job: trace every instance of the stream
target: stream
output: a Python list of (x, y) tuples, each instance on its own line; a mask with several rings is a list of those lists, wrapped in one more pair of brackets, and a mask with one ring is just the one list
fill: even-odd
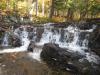
[[(40, 56), (40, 55), (42, 51), (43, 45), (47, 43), (58, 44), (60, 48), (68, 49), (67, 50), (67, 51), (72, 53), (72, 54), (76, 53), (76, 52), (85, 57), (80, 58), (77, 62), (85, 63), (85, 60), (90, 63), (88, 64), (90, 65), (94, 68), (99, 69), (100, 67), (100, 57), (90, 50), (89, 45), (89, 37), (91, 37), (90, 34), (96, 29), (96, 25), (91, 25), (93, 26), (89, 29), (87, 29), (83, 30), (74, 25), (70, 25), (65, 28), (55, 27), (56, 26), (51, 26), (51, 23), (47, 23), (46, 25), (45, 23), (43, 27), (36, 27), (32, 26), (24, 25), (5, 33), (2, 37), (1, 47), (3, 47), (0, 50), (0, 65), (3, 67), (0, 67), (0, 75), (77, 75), (79, 74), (74, 74), (69, 72), (57, 71), (53, 70), (47, 66), (45, 62), (43, 62)], [(100, 71), (95, 74), (93, 71), (92, 75), (99, 75), (100, 73)], [(32, 47), (30, 48), (30, 44), (33, 43)], [(11, 69), (12, 68), (16, 69), (13, 71), (11, 71)], [(87, 73), (87, 75), (91, 75), (91, 73)], [(30, 52), (30, 49), (32, 48), (32, 52)], [(14, 59), (10, 59), (10, 58), (14, 57)], [(6, 64), (5, 66), (1, 64)], [(85, 70), (88, 66), (84, 68)], [(13, 66), (10, 68), (10, 65)], [(3, 71), (7, 71), (6, 73)], [(10, 71), (12, 72), (11, 74)], [(19, 72), (20, 74), (17, 73)], [(42, 70), (42, 74), (41, 72)], [(79, 75), (81, 75), (80, 73)], [(12, 61), (13, 60), (15, 61)], [(11, 64), (12, 62), (12, 65)], [(39, 72), (41, 73), (38, 73)]]

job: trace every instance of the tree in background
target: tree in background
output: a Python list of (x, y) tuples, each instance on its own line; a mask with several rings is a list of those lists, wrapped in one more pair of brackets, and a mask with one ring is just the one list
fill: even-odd
[(45, 5), (44, 0), (42, 2), (42, 14), (44, 17), (45, 10), (44, 5), (45, 7), (44, 3)]
[(21, 17), (26, 16), (26, 15), (30, 17), (46, 17), (51, 19), (55, 17), (63, 18), (67, 20), (65, 21), (71, 21), (76, 19), (77, 20), (83, 20), (87, 18), (95, 18), (100, 17), (100, 0), (1, 0), (0, 5), (0, 10), (2, 10), (2, 12), (8, 11), (13, 14), (17, 11), (17, 13), (20, 14)]
[(52, 18), (54, 14), (54, 9), (55, 1), (53, 0), (51, 0), (51, 5), (50, 10), (50, 14), (49, 18)]

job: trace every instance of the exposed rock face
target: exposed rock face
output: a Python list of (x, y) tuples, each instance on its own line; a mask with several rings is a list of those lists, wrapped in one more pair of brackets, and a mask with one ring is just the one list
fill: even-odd
[(41, 58), (45, 61), (46, 61), (47, 64), (51, 67), (63, 70), (67, 70), (68, 67), (69, 71), (74, 72), (72, 73), (76, 73), (79, 72), (78, 68), (75, 66), (71, 64), (68, 64), (68, 62), (70, 59), (68, 58), (71, 58), (71, 55), (69, 54), (70, 53), (65, 50), (60, 48), (59, 45), (55, 44), (45, 44), (43, 48), (43, 51), (41, 53)]
[[(90, 49), (100, 56), (100, 21), (99, 23), (100, 19), (99, 18), (97, 19), (87, 19), (87, 21), (85, 22), (81, 22), (77, 25), (79, 29), (80, 28), (82, 30), (86, 30), (93, 29), (93, 26), (94, 28), (93, 32), (89, 33), (88, 33), (90, 37), (88, 38), (89, 44), (88, 44)], [(84, 33), (80, 34), (83, 36), (81, 37), (84, 37)], [(96, 27), (94, 27), (95, 25)]]
[(89, 42), (90, 40), (89, 44), (90, 48), (100, 56), (100, 26), (97, 26), (95, 30), (94, 30), (90, 36), (90, 39)]
[(2, 40), (4, 32), (5, 31), (0, 31), (0, 46), (2, 44)]
[(10, 43), (12, 47), (20, 47), (22, 45), (21, 42), (20, 38), (16, 37), (18, 36), (12, 35), (9, 40), (10, 40)]
[(42, 36), (42, 34), (44, 31), (43, 27), (42, 29), (40, 28), (38, 28), (36, 32), (36, 37), (37, 35), (36, 42), (39, 42)]
[(31, 52), (33, 52), (33, 50), (35, 47), (35, 43), (32, 41), (31, 41), (28, 47), (28, 51)]
[(99, 75), (100, 74), (100, 70), (99, 70), (96, 68), (94, 69), (91, 64), (92, 63), (90, 63), (85, 59), (83, 58), (86, 56), (79, 54), (81, 53), (75, 52), (71, 52), (67, 51), (67, 49), (60, 48), (57, 44), (54, 44), (48, 43), (44, 45), (43, 50), (41, 53), (41, 58), (44, 59), (42, 60), (46, 62), (48, 66), (55, 70), (61, 70), (70, 72), (75, 74), (82, 75), (95, 75), (96, 72), (96, 75)]

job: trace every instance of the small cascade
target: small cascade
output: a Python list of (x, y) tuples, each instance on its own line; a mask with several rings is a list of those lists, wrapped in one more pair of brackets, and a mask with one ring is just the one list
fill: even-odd
[[(66, 27), (68, 28), (64, 28), (62, 29), (63, 31), (62, 33), (61, 29), (56, 30), (57, 29), (53, 30), (54, 28), (49, 27), (51, 28), (45, 28), (48, 26), (44, 27), (44, 34), (43, 32), (42, 37), (39, 43), (36, 44), (38, 45), (42, 45), (46, 43), (54, 43), (59, 44), (59, 46), (63, 48), (67, 48), (70, 52), (77, 52), (81, 53), (81, 54), (86, 56), (85, 59), (86, 59), (90, 62), (96, 63), (100, 62), (100, 59), (96, 54), (89, 52), (88, 44), (88, 40), (90, 33), (94, 32), (93, 31), (96, 27), (97, 26), (93, 26), (93, 28), (88, 30), (80, 30), (79, 28), (69, 25), (71, 26)], [(63, 40), (64, 41), (61, 40), (62, 38)], [(87, 52), (84, 51), (87, 50)]]
[(28, 36), (28, 32), (27, 32), (25, 27), (23, 27), (23, 32), (22, 30), (20, 35), (22, 36), (19, 36), (21, 40), (22, 44), (23, 45), (27, 44)]
[[(28, 48), (31, 41), (33, 41), (35, 45), (39, 46), (43, 46), (46, 43), (54, 43), (59, 45), (60, 47), (68, 49), (71, 52), (78, 52), (82, 54), (83, 55), (85, 55), (85, 59), (86, 59), (90, 62), (95, 62), (99, 61), (97, 60), (97, 56), (93, 53), (89, 52), (88, 43), (88, 38), (90, 37), (90, 33), (92, 33), (92, 32), (96, 27), (97, 26), (93, 26), (93, 28), (86, 30), (82, 30), (77, 27), (69, 25), (67, 28), (56, 28), (52, 26), (50, 26), (50, 22), (49, 24), (45, 24), (44, 27), (44, 32), (40, 34), (42, 35), (39, 42), (36, 41), (37, 37), (38, 39), (37, 34), (40, 33), (36, 31), (38, 30), (37, 28), (39, 27), (32, 27), (34, 28), (30, 31), (28, 31), (27, 26), (22, 26), (14, 30), (13, 29), (13, 34), (17, 36), (21, 41), (22, 46), (11, 49), (5, 49), (0, 51), (0, 53), (5, 53), (16, 52), (20, 52), (27, 51)], [(36, 47), (33, 49), (33, 53), (29, 53), (29, 55), (33, 57), (35, 59), (40, 61), (40, 54), (42, 50), (42, 48), (36, 48)], [(8, 35), (9, 34), (5, 33), (5, 36), (3, 40), (2, 46), (7, 46), (9, 45), (8, 42), (9, 44), (8, 39)], [(84, 51), (88, 50), (87, 51), (87, 52)], [(31, 35), (31, 39), (30, 37)], [(92, 60), (93, 58), (93, 61)]]
[(8, 47), (9, 44), (8, 40), (8, 36), (9, 36), (7, 32), (6, 32), (3, 39), (2, 46), (4, 47)]
[(30, 54), (28, 55), (34, 59), (39, 60), (37, 61), (41, 61), (40, 54), (42, 50), (41, 48), (35, 48), (32, 53), (28, 53)]
[[(38, 45), (42, 45), (46, 43), (50, 43), (48, 42), (59, 44), (60, 47), (69, 48), (70, 50), (81, 51), (83, 49), (89, 48), (88, 47), (88, 39), (86, 39), (90, 36), (84, 35), (86, 37), (81, 40), (80, 35), (81, 33), (79, 29), (75, 27), (71, 26), (70, 26), (66, 28), (63, 28), (63, 32), (60, 30), (62, 29), (54, 30), (54, 28), (48, 28), (44, 27), (44, 34), (43, 32), (42, 37), (39, 43), (38, 44)], [(62, 38), (63, 41), (61, 41)]]
[[(14, 35), (18, 36), (21, 40), (22, 44), (22, 46), (10, 49), (5, 49), (0, 51), (0, 53), (7, 53), (16, 52), (20, 52), (27, 51), (28, 45), (29, 47), (30, 40), (28, 38), (28, 33), (25, 28), (26, 27), (22, 27), (23, 30), (21, 32), (20, 28), (15, 29), (14, 34)], [(7, 38), (7, 37), (6, 36), (6, 38)]]
[(49, 32), (52, 30), (48, 29), (44, 29), (44, 34), (43, 32), (42, 37), (40, 41), (41, 45), (43, 45), (45, 43), (51, 42), (52, 36), (52, 32)]
[(74, 32), (74, 37), (72, 42), (70, 44), (69, 42), (68, 48), (70, 48), (75, 51), (79, 50), (80, 52), (81, 48), (79, 43), (80, 41), (79, 40), (79, 36), (80, 32)]
[(53, 27), (48, 28), (47, 26), (45, 27), (44, 28), (44, 33), (43, 31), (42, 37), (39, 43), (36, 44), (40, 45), (44, 45), (46, 43), (50, 43), (48, 42), (53, 43), (57, 43), (58, 45), (60, 37), (61, 34), (55, 30), (54, 29)]

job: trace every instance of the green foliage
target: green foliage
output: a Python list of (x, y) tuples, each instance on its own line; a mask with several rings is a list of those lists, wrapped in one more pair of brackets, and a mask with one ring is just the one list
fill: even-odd
[(55, 5), (54, 3), (54, 8), (58, 10), (61, 10), (65, 8), (65, 2), (64, 4), (65, 0), (56, 0), (54, 1)]
[(94, 15), (95, 15), (100, 13), (100, 3), (99, 3), (94, 0), (89, 2), (91, 3), (88, 5), (90, 5), (89, 10), (93, 16)]
[[(99, 14), (100, 14), (100, 1), (98, 0), (54, 0), (54, 12), (56, 12), (56, 14), (62, 16), (64, 13), (64, 19), (66, 16), (66, 18), (68, 17), (67, 14), (76, 16), (75, 12), (76, 13), (77, 11), (77, 14), (83, 18), (84, 17), (86, 17), (86, 15), (95, 16)], [(5, 10), (7, 10), (8, 5), (9, 6), (9, 10), (11, 10), (11, 12), (14, 12), (16, 9), (21, 16), (28, 15), (29, 15), (29, 10), (33, 2), (34, 4), (36, 1), (37, 0), (32, 0), (32, 1), (29, 6), (28, 4), (27, 6), (27, 3), (22, 5), (21, 9), (20, 7), (19, 9), (18, 5), (20, 6), (21, 4), (19, 3), (24, 3), (26, 1), (26, 2), (31, 1), (31, 0), (4, 0), (0, 0), (0, 9)], [(46, 15), (49, 15), (50, 11), (50, 5), (51, 7), (50, 1), (53, 1), (51, 0), (44, 0), (45, 2), (44, 10), (45, 14)], [(42, 1), (40, 0), (40, 2), (38, 4), (38, 11), (41, 15), (42, 11)], [(51, 21), (46, 18), (47, 16), (44, 17), (44, 18), (36, 18), (42, 21), (41, 22), (47, 21)], [(35, 9), (36, 9), (34, 6), (34, 12), (35, 14)], [(70, 13), (72, 14), (69, 14)]]
[(5, 1), (1, 1), (0, 4), (0, 9), (4, 9), (2, 10), (6, 9), (6, 2)]

